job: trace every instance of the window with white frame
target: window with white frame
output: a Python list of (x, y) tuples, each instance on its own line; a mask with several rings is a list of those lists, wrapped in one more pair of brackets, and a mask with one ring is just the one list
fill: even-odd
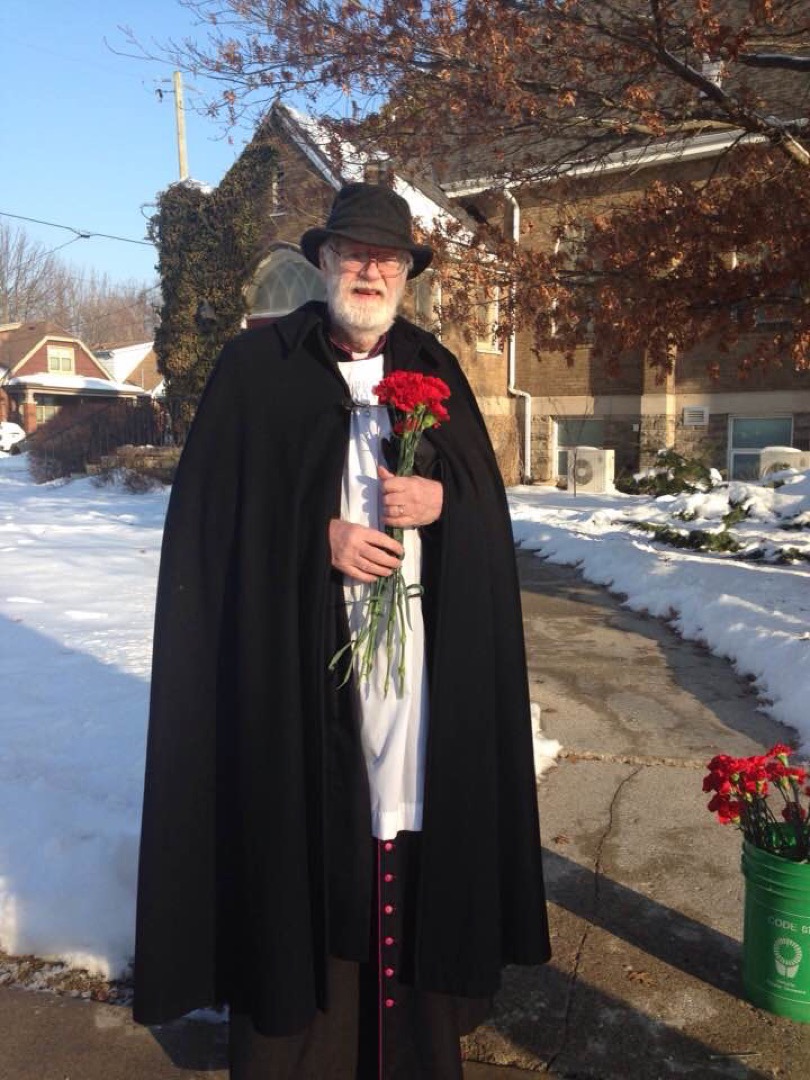
[[(601, 265), (601, 261), (588, 254), (587, 249), (590, 237), (590, 226), (584, 221), (569, 221), (558, 226), (555, 237), (553, 251), (554, 259), (561, 282), (565, 283), (567, 277), (574, 276), (579, 283), (584, 284), (590, 280)], [(594, 339), (594, 302), (587, 289), (576, 291), (575, 316), (585, 331), (584, 341), (591, 343)], [(550, 327), (551, 335), (556, 335), (558, 328), (558, 322), (555, 316), (558, 309), (557, 299), (551, 301)]]
[(414, 320), (416, 324), (435, 333), (440, 332), (440, 309), (441, 297), (438, 279), (432, 270), (427, 270), (414, 280), (411, 284), (414, 310)]
[(760, 450), (768, 446), (791, 446), (793, 435), (793, 420), (789, 415), (779, 417), (731, 417), (729, 424), (729, 478), (739, 480), (758, 480), (760, 475)]
[(554, 244), (554, 255), (559, 266), (566, 271), (576, 268), (581, 260), (587, 237), (587, 230), (584, 222), (567, 222), (559, 227)]
[(326, 295), (322, 275), (300, 253), (290, 248), (280, 248), (272, 253), (269, 259), (260, 267), (248, 298), (250, 314), (280, 316), (288, 313), (310, 300), (326, 300)]
[[(709, 54), (704, 54), (702, 58), (701, 69), (701, 75), (717, 87), (721, 87), (725, 71), (725, 66), (722, 60), (713, 59)], [(706, 96), (701, 90), (701, 97)]]
[(476, 352), (498, 353), (502, 351), (497, 338), (497, 333), (499, 314), (498, 292), (496, 287), (481, 285), (476, 288)]
[(43, 424), (57, 415), (60, 410), (63, 399), (58, 395), (36, 394), (34, 399), (35, 403), (35, 412), (37, 425)]
[(272, 169), (270, 184), (269, 198), (271, 213), (279, 214), (284, 212), (286, 205), (286, 189), (284, 168), (281, 164), (277, 164)]
[(47, 345), (47, 360), (49, 373), (75, 373), (75, 352), (73, 346), (63, 346)]
[(601, 418), (580, 416), (560, 418), (555, 421), (557, 477), (566, 477), (568, 473), (569, 457), (580, 446), (603, 448), (605, 436), (605, 421)]

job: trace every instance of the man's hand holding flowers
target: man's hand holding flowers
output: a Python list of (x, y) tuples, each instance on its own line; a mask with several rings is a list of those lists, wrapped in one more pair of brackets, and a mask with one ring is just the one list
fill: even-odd
[(437, 520), (441, 513), (443, 501), (443, 489), (440, 482), (417, 476), (397, 476), (383, 466), (378, 466), (378, 473), (381, 483), (381, 502), (384, 524), (398, 528), (423, 527), (431, 524)]
[(351, 578), (366, 583), (371, 583), (381, 577), (388, 577), (399, 567), (404, 551), (402, 544), (386, 533), (366, 526), (339, 519), (331, 519), (329, 526), (329, 537), (332, 567)]

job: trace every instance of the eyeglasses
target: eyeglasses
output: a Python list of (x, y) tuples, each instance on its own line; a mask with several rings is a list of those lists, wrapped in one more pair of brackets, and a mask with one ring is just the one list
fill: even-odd
[(351, 272), (358, 272), (368, 266), (372, 261), (376, 263), (379, 273), (385, 277), (394, 277), (404, 269), (412, 265), (412, 258), (408, 252), (400, 251), (390, 251), (376, 252), (372, 250), (352, 248), (342, 250), (330, 245), (331, 250), (338, 256), (342, 268)]

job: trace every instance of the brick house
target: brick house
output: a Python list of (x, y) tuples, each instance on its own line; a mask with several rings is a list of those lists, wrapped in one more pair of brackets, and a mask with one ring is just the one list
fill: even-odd
[[(673, 370), (663, 381), (641, 355), (626, 355), (613, 376), (592, 360), (587, 347), (580, 348), (572, 367), (561, 354), (547, 352), (537, 358), (528, 334), (518, 334), (514, 346), (516, 357), (515, 387), (528, 394), (523, 403), (524, 428), (531, 429), (523, 444), (524, 476), (549, 483), (565, 476), (571, 450), (581, 444), (615, 451), (616, 474), (652, 464), (657, 450), (671, 447), (684, 455), (697, 457), (731, 478), (756, 478), (759, 474), (759, 450), (767, 446), (786, 446), (810, 452), (810, 373), (785, 365), (751, 371), (743, 382), (738, 375), (737, 356), (704, 343), (699, 349), (676, 356)], [(574, 186), (574, 205), (582, 216), (633, 199), (655, 179), (665, 177), (687, 187), (707, 177), (733, 142), (736, 133), (716, 133), (676, 145), (652, 146), (631, 154), (615, 153), (594, 168), (583, 168), (573, 184), (567, 179), (569, 201)], [(520, 241), (552, 251), (561, 243), (550, 233), (549, 184), (504, 195), (491, 178), (471, 175), (451, 177), (444, 185), (446, 195), (520, 236)], [(763, 310), (760, 321), (763, 332), (769, 330), (769, 313)], [(709, 375), (710, 364), (719, 359), (717, 376)], [(528, 403), (530, 420), (524, 423)]]
[(127, 400), (133, 402), (147, 394), (135, 385), (115, 381), (107, 370), (84, 343), (56, 326), (45, 323), (15, 323), (0, 326), (0, 419), (18, 423), (29, 435), (63, 409), (80, 409), (83, 404), (90, 402)]
[[(760, 447), (778, 445), (810, 451), (810, 372), (797, 372), (786, 366), (753, 373), (744, 383), (738, 379), (733, 357), (725, 356), (717, 380), (709, 376), (710, 346), (676, 358), (673, 372), (662, 383), (640, 355), (626, 355), (617, 374), (610, 376), (591, 360), (588, 347), (581, 348), (572, 367), (562, 355), (550, 352), (538, 358), (528, 334), (516, 334), (502, 347), (490, 335), (469, 344), (458, 328), (441, 322), (441, 297), (438, 280), (429, 270), (408, 287), (405, 311), (417, 322), (433, 330), (457, 354), (477, 396), (507, 482), (532, 481), (553, 482), (565, 475), (571, 449), (584, 445), (615, 451), (616, 473), (633, 471), (653, 461), (656, 451), (667, 446), (703, 460), (732, 478), (757, 476)], [(275, 105), (256, 137), (270, 139), (279, 157), (267, 212), (264, 252), (249, 293), (250, 325), (280, 316), (310, 298), (323, 298), (321, 277), (298, 251), (298, 238), (306, 228), (323, 223), (336, 190), (347, 180), (376, 179), (391, 166), (327, 131), (317, 122), (282, 105)], [(443, 175), (441, 184), (388, 172), (387, 178), (408, 201), (415, 217), (427, 227), (444, 215), (465, 225), (474, 217), (497, 221), (521, 243), (554, 246), (548, 182), (512, 192), (477, 161), (465, 161), (461, 155)], [(610, 155), (597, 166), (568, 169), (566, 184), (576, 181), (574, 201), (584, 216), (597, 207), (630, 200), (661, 175), (689, 184), (706, 177), (739, 134), (721, 131), (699, 136), (681, 144), (664, 143)], [(484, 321), (497, 322), (496, 305)]]

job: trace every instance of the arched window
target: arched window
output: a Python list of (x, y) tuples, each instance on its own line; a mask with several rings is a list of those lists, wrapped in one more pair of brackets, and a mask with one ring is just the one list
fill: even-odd
[(277, 317), (288, 313), (309, 300), (325, 300), (326, 294), (321, 275), (296, 249), (286, 248), (277, 248), (259, 267), (248, 295), (250, 316)]

